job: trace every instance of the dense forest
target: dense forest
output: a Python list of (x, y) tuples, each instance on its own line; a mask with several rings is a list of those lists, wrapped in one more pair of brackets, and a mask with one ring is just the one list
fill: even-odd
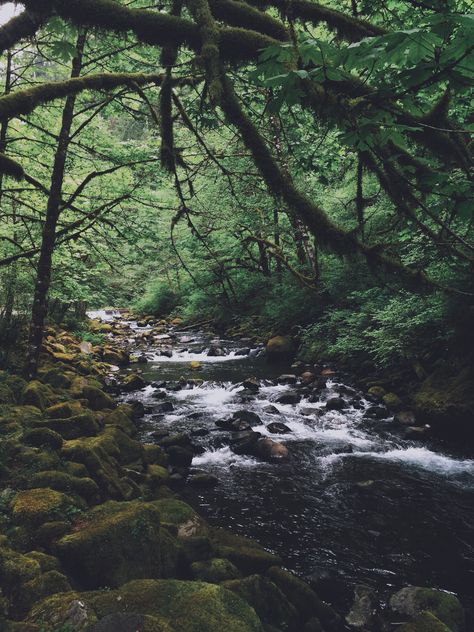
[[(123, 593), (132, 620), (100, 622), (117, 614), (98, 593), (83, 593), (91, 613), (71, 612), (81, 590), (111, 587), (110, 599), (127, 580), (188, 581), (191, 572), (170, 543), (182, 524), (201, 520), (187, 504), (166, 497), (164, 482), (188, 479), (187, 439), (136, 440), (136, 418), (153, 412), (129, 394), (161, 382), (163, 366), (147, 377), (152, 351), (171, 360), (176, 350), (189, 360), (171, 379), (194, 388), (220, 377), (198, 374), (203, 349), (211, 356), (266, 357), (268, 368), (250, 365), (246, 372), (304, 389), (276, 403), (297, 405), (303, 397), (335, 411), (344, 409), (344, 388), (326, 394), (327, 380), (340, 371), (348, 383), (369, 395), (373, 419), (389, 417), (411, 427), (402, 440), (431, 436), (460, 463), (472, 465), (473, 411), (474, 213), (473, 162), (474, 100), (474, 17), (470, 0), (163, 0), (23, 0), (13, 3), (0, 0), (0, 483), (0, 619), (10, 632), (140, 630), (173, 631), (378, 630), (467, 632), (457, 603), (438, 603), (432, 594), (418, 611), (399, 610), (393, 620), (361, 616), (367, 596), (362, 590), (346, 619), (335, 612), (348, 604), (323, 592), (323, 602), (313, 593), (252, 543), (230, 556), (233, 543), (222, 535), (209, 538), (215, 554), (210, 563), (201, 553), (208, 526), (193, 527), (191, 542), (176, 549), (192, 565), (212, 565), (191, 579), (209, 581), (216, 592), (167, 585), (168, 596), (157, 611), (136, 606), (133, 586)], [(98, 526), (88, 543), (88, 511), (119, 537), (137, 529), (148, 542), (146, 552), (133, 543), (128, 550), (108, 550)], [(225, 429), (252, 434), (251, 458), (288, 456), (286, 444), (259, 445), (249, 415)], [(200, 350), (159, 347), (180, 327), (186, 332), (204, 332)], [(434, 569), (422, 584), (469, 595), (467, 580), (436, 579)], [(67, 518), (52, 518), (45, 506), (67, 493)], [(43, 598), (75, 590), (67, 616), (55, 600), (36, 606)], [(110, 324), (85, 315), (106, 308), (127, 310)], [(244, 371), (239, 377), (249, 398), (265, 385)], [(44, 535), (44, 526), (66, 521), (84, 541), (58, 527)], [(91, 546), (101, 550), (96, 567), (81, 562)], [(142, 587), (145, 602), (162, 599), (151, 584)], [(163, 569), (157, 574), (137, 571), (149, 564), (148, 555)], [(197, 615), (172, 623), (201, 599)], [(220, 580), (251, 605), (232, 601)], [(175, 524), (166, 538), (155, 521)], [(27, 517), (30, 501), (45, 518)], [(242, 349), (225, 349), (226, 340), (240, 340)], [(38, 489), (46, 491), (44, 497), (18, 499)], [(359, 395), (350, 400), (356, 411), (366, 405)], [(263, 592), (266, 607), (246, 597)], [(111, 427), (124, 437), (107, 434), (107, 445), (98, 442)], [(158, 413), (170, 412), (176, 404), (164, 401)], [(44, 455), (61, 449), (57, 465)], [(103, 518), (104, 502), (118, 505)], [(59, 430), (79, 416), (75, 429)], [(66, 476), (91, 483), (74, 486)], [(276, 433), (296, 431), (283, 423)], [(130, 374), (129, 353), (138, 367)], [(89, 436), (90, 447), (74, 445)], [(31, 477), (44, 481), (29, 489)], [(135, 452), (144, 449), (138, 469)], [(59, 557), (62, 569), (46, 558)], [(474, 560), (465, 552), (466, 569)], [(119, 366), (124, 375), (110, 377)]]

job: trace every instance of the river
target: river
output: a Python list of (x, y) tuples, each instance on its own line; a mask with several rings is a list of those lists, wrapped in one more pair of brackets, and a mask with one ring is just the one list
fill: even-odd
[[(434, 441), (409, 441), (397, 430), (392, 417), (369, 421), (364, 414), (371, 403), (351, 385), (349, 378), (332, 377), (316, 402), (302, 388), (303, 398), (296, 404), (281, 404), (274, 401), (281, 393), (293, 391), (294, 385), (274, 383), (283, 367), (272, 367), (253, 349), (249, 355), (236, 355), (247, 342), (222, 340), (213, 341), (203, 333), (176, 332), (169, 357), (163, 357), (159, 347), (147, 347), (148, 364), (134, 365), (148, 381), (156, 383), (127, 397), (142, 400), (148, 411), (140, 427), (143, 440), (151, 440), (155, 430), (190, 433), (197, 448), (192, 467), (216, 475), (220, 483), (214, 488), (200, 490), (185, 486), (180, 493), (213, 525), (226, 527), (253, 538), (282, 557), (286, 566), (313, 582), (321, 596), (340, 608), (348, 608), (354, 583), (364, 583), (375, 588), (383, 598), (390, 590), (410, 584), (440, 588), (457, 593), (472, 614), (474, 590), (474, 461)], [(262, 422), (252, 429), (287, 445), (289, 459), (269, 464), (253, 457), (234, 454), (229, 446), (229, 432), (218, 428), (214, 423), (243, 409), (257, 413)], [(342, 395), (348, 404), (343, 411), (325, 409), (328, 398)], [(260, 379), (260, 388), (254, 395), (243, 389), (242, 381), (252, 375)], [(285, 423), (291, 431), (273, 436), (266, 425), (277, 420)], [(206, 354), (213, 342), (226, 350), (223, 357), (211, 357)], [(172, 403), (173, 411), (159, 412), (163, 401)], [(180, 380), (203, 380), (203, 382), (176, 386)], [(190, 362), (200, 362), (200, 368), (192, 370)], [(162, 391), (164, 399), (156, 399), (156, 390)], [(156, 382), (167, 383), (158, 389)]]

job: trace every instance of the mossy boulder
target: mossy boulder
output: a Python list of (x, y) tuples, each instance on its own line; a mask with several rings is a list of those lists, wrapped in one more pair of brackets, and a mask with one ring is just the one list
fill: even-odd
[(136, 435), (137, 431), (136, 427), (130, 417), (128, 413), (129, 409), (125, 406), (118, 406), (116, 409), (109, 413), (104, 417), (104, 423), (107, 427), (107, 425), (114, 426), (119, 428), (128, 435), (132, 437), (132, 436)]
[(108, 501), (85, 514), (74, 527), (73, 531), (57, 541), (57, 554), (64, 565), (85, 587), (94, 588), (107, 586), (116, 587), (132, 579), (148, 577), (160, 577), (162, 572), (161, 551), (160, 513), (153, 504), (139, 501), (120, 503), (122, 502)]
[(139, 390), (145, 387), (146, 383), (144, 379), (140, 376), (136, 374), (130, 374), (123, 379), (122, 386), (123, 390), (130, 392), (132, 391)]
[(146, 444), (142, 444), (143, 452), (143, 460), (145, 464), (155, 464), (160, 465), (165, 467), (167, 465), (168, 461), (166, 453), (163, 448), (157, 445), (153, 444)]
[(228, 560), (221, 558), (213, 558), (205, 561), (199, 561), (192, 563), (191, 568), (193, 577), (195, 580), (213, 583), (219, 583), (228, 580), (233, 580), (241, 578), (241, 574), (233, 563)]
[(66, 592), (72, 589), (66, 576), (56, 570), (50, 570), (24, 583), (21, 588), (21, 591), (15, 603), (15, 607), (16, 615), (21, 614), (26, 615), (35, 603), (53, 594)]
[(41, 374), (41, 380), (45, 383), (57, 388), (67, 389), (71, 386), (74, 375), (67, 367), (56, 366), (47, 370), (47, 371)]
[(368, 395), (373, 399), (377, 401), (381, 401), (386, 393), (385, 389), (381, 386), (377, 385), (373, 385), (375, 386), (371, 386), (368, 390)]
[(31, 477), (30, 488), (48, 487), (57, 491), (76, 494), (89, 501), (97, 498), (99, 494), (99, 488), (96, 482), (92, 479), (88, 477), (78, 477), (56, 470), (47, 470), (35, 474)]
[(205, 583), (174, 580), (150, 580), (133, 580), (117, 590), (94, 592), (57, 594), (35, 605), (28, 618), (28, 622), (39, 624), (45, 621), (56, 628), (68, 624), (73, 632), (86, 629), (71, 622), (71, 612), (77, 611), (77, 602), (82, 604), (83, 621), (90, 625), (109, 616), (124, 613), (146, 615), (157, 618), (162, 627), (154, 629), (160, 632), (222, 632), (226, 630), (234, 632), (263, 632), (263, 627), (254, 610), (237, 595), (218, 585)]
[(29, 552), (24, 556), (28, 559), (37, 562), (40, 566), (41, 572), (45, 573), (52, 570), (59, 571), (61, 570), (61, 566), (59, 561), (56, 557), (47, 554), (41, 551), (34, 550)]
[(100, 430), (100, 426), (92, 413), (84, 411), (84, 413), (68, 417), (63, 419), (57, 418), (41, 421), (36, 424), (39, 426), (46, 427), (60, 434), (65, 440), (75, 439), (82, 437), (96, 436)]
[(25, 555), (13, 550), (2, 544), (0, 547), (0, 583), (3, 591), (7, 594), (16, 592), (19, 586), (24, 583), (33, 579), (41, 574), (41, 566), (39, 562), (30, 556)]
[(147, 466), (147, 472), (146, 481), (148, 485), (151, 489), (155, 489), (160, 486), (166, 483), (169, 478), (169, 474), (168, 470), (164, 467), (159, 465), (152, 464)]
[(228, 559), (244, 574), (248, 574), (265, 572), (269, 567), (281, 564), (282, 560), (279, 556), (267, 551), (256, 542), (248, 538), (234, 534), (224, 529), (212, 529), (210, 533), (211, 543), (212, 541), (217, 556)]
[(465, 615), (464, 610), (458, 598), (454, 595), (437, 589), (410, 586), (402, 589), (391, 596), (389, 603), (391, 611), (398, 616), (413, 617), (425, 611), (429, 611), (454, 632), (463, 632), (465, 628)]
[(263, 623), (276, 626), (281, 630), (291, 630), (295, 632), (299, 632), (303, 623), (297, 611), (294, 606), (290, 604), (283, 592), (269, 579), (257, 574), (255, 574), (244, 578), (226, 581), (221, 585), (237, 594), (245, 601), (252, 606)]
[(16, 401), (20, 401), (21, 395), (23, 391), (27, 384), (26, 380), (18, 375), (11, 374), (7, 374), (5, 382), (13, 394)]
[(472, 412), (474, 408), (474, 377), (472, 368), (457, 369), (450, 374), (446, 368), (439, 368), (424, 380), (414, 397), (415, 411), (421, 422), (430, 424), (437, 433), (451, 437), (461, 434), (470, 437), (474, 437), (474, 426), (472, 422)]
[(392, 411), (398, 411), (403, 407), (403, 403), (399, 396), (394, 393), (390, 392), (384, 395), (382, 399), (383, 402), (388, 409)]
[(316, 593), (304, 582), (294, 574), (278, 566), (272, 566), (266, 573), (267, 577), (285, 594), (287, 598), (294, 606), (302, 618), (308, 621), (315, 618), (322, 623), (324, 629), (329, 632), (343, 630), (345, 629), (342, 619), (330, 606), (320, 599)]
[(296, 351), (295, 346), (291, 337), (278, 335), (269, 339), (266, 345), (266, 353), (269, 360), (274, 361), (286, 361), (292, 359)]
[(116, 407), (116, 402), (109, 395), (99, 388), (90, 385), (86, 385), (83, 389), (83, 395), (87, 401), (89, 407), (93, 410), (97, 411), (107, 409), (112, 409)]
[(43, 384), (37, 380), (33, 380), (26, 385), (21, 395), (21, 403), (25, 405), (31, 405), (43, 411), (54, 403), (56, 397), (50, 386)]
[(153, 505), (159, 513), (161, 522), (166, 527), (179, 538), (188, 538), (198, 536), (208, 536), (208, 527), (204, 520), (187, 504), (175, 498), (165, 498), (153, 502)]
[(397, 632), (452, 632), (452, 629), (447, 626), (431, 613), (429, 612), (423, 612), (417, 616), (410, 622), (403, 625), (397, 628)]
[(25, 444), (36, 447), (46, 447), (52, 450), (60, 450), (63, 443), (63, 439), (61, 435), (54, 431), (48, 428), (35, 428), (26, 432), (23, 437), (23, 440)]
[(84, 412), (82, 406), (80, 402), (73, 400), (69, 400), (71, 401), (61, 402), (49, 407), (44, 411), (46, 416), (51, 419), (62, 419), (69, 418)]
[(13, 518), (16, 523), (30, 528), (34, 528), (46, 522), (67, 516), (70, 511), (77, 507), (77, 503), (71, 498), (65, 494), (49, 488), (35, 488), (28, 490), (22, 491), (17, 494), (12, 504), (12, 514)]

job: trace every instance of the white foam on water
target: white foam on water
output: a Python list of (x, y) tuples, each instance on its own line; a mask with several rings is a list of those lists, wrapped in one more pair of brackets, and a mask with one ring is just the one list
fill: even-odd
[(194, 457), (192, 464), (194, 466), (210, 466), (226, 468), (235, 466), (242, 467), (252, 467), (256, 465), (262, 465), (260, 462), (253, 458), (248, 456), (238, 455), (232, 452), (228, 446), (217, 449), (212, 449), (208, 450), (202, 454)]
[(182, 364), (194, 362), (205, 363), (219, 363), (231, 361), (241, 361), (246, 359), (246, 356), (236, 355), (234, 350), (223, 356), (209, 356), (205, 353), (197, 353), (190, 351), (173, 351), (172, 357), (163, 356), (158, 352), (152, 354), (150, 362), (159, 363), (169, 363)]
[(225, 405), (233, 399), (235, 392), (230, 391), (228, 385), (214, 385), (207, 383), (190, 389), (185, 389), (172, 394), (177, 400), (192, 403), (198, 406), (211, 409), (212, 412), (227, 412)]
[[(452, 475), (467, 474), (474, 476), (474, 460), (470, 459), (457, 459), (432, 451), (425, 447), (409, 447), (404, 449), (394, 449), (384, 452), (369, 453), (371, 457), (386, 460), (399, 462), (418, 467), (426, 470), (433, 471), (448, 476)], [(367, 453), (356, 453), (356, 456), (367, 456)]]

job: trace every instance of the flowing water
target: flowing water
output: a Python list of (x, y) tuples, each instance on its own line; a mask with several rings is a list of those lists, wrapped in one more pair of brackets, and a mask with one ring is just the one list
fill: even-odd
[[(319, 401), (310, 403), (305, 396), (297, 405), (274, 403), (275, 396), (295, 387), (275, 384), (274, 379), (283, 370), (269, 366), (256, 349), (244, 356), (235, 354), (246, 342), (219, 341), (226, 350), (225, 357), (206, 356), (211, 342), (204, 334), (177, 333), (170, 358), (161, 356), (158, 348), (148, 347), (149, 362), (140, 366), (146, 379), (172, 386), (181, 378), (204, 381), (175, 391), (166, 390), (166, 401), (172, 402), (173, 410), (163, 415), (155, 411), (163, 401), (153, 397), (158, 387), (151, 386), (129, 397), (138, 398), (149, 408), (142, 425), (143, 438), (149, 440), (156, 429), (190, 433), (199, 448), (191, 466), (218, 476), (219, 484), (213, 489), (198, 490), (185, 486), (183, 494), (213, 525), (227, 527), (241, 534), (253, 537), (266, 547), (280, 554), (286, 566), (315, 582), (322, 597), (345, 607), (349, 593), (347, 586), (364, 582), (383, 592), (409, 584), (437, 587), (458, 593), (466, 606), (472, 608), (474, 592), (474, 460), (450, 451), (436, 443), (406, 441), (390, 418), (372, 421), (363, 416), (371, 402), (338, 378), (328, 381)], [(219, 429), (214, 422), (243, 409), (257, 413), (263, 422), (252, 429), (287, 445), (290, 457), (277, 463), (266, 463), (249, 456), (237, 456), (229, 447), (230, 433)], [(341, 412), (325, 410), (327, 398), (340, 394), (353, 404)], [(260, 390), (251, 396), (240, 384), (251, 375), (262, 380)], [(272, 436), (265, 426), (274, 421), (284, 422), (292, 432)], [(202, 363), (197, 371), (189, 368), (192, 360)], [(276, 406), (277, 412), (268, 412), (268, 405)]]

